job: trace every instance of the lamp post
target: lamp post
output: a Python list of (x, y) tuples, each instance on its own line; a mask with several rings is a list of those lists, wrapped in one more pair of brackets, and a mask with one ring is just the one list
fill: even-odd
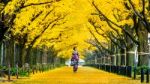
[(134, 79), (136, 79), (136, 70), (138, 62), (138, 49), (137, 51), (138, 45), (135, 45), (135, 50), (134, 54), (135, 52), (134, 61)]
[(138, 50), (138, 45), (136, 45), (135, 48), (135, 53), (134, 62), (134, 66), (137, 67), (138, 61), (138, 52), (137, 48)]

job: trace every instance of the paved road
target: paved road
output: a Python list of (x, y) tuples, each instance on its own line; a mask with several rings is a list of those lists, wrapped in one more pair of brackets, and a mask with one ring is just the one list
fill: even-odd
[(20, 79), (12, 83), (15, 84), (140, 84), (140, 82), (141, 81), (137, 80), (136, 81), (126, 77), (106, 72), (93, 68), (87, 67), (80, 67), (77, 73), (73, 73), (71, 67), (64, 67), (60, 68), (48, 71), (43, 73), (39, 73), (34, 75), (31, 75), (30, 78), (24, 79)]

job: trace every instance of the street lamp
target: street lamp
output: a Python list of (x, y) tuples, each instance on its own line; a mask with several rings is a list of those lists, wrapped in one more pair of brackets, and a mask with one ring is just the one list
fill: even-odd
[(135, 45), (135, 56), (134, 60), (135, 64), (134, 63), (135, 67), (137, 67), (138, 61), (138, 45)]
[(134, 54), (135, 52), (134, 61), (134, 79), (136, 79), (136, 70), (138, 62), (138, 52), (137, 48), (138, 50), (138, 45), (135, 45), (135, 50)]

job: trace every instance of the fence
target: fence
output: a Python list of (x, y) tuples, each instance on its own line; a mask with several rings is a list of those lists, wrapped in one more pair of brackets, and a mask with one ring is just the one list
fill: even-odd
[[(38, 66), (40, 65), (36, 66), (33, 66), (29, 68), (24, 67), (20, 68), (19, 68), (16, 66), (15, 68), (13, 67), (14, 68), (8, 67), (4, 69), (0, 69), (0, 78), (6, 77), (4, 76), (7, 75), (8, 77), (8, 81), (11, 81), (11, 76), (16, 76), (16, 79), (18, 79), (20, 75), (21, 77), (22, 74), (26, 75), (25, 74), (29, 76), (31, 72), (32, 73), (34, 74), (40, 72), (41, 73), (48, 70), (57, 68), (65, 65), (63, 64), (45, 64), (47, 65), (42, 65)], [(0, 80), (0, 81), (4, 81), (2, 80)]]
[(132, 77), (132, 67), (130, 66), (117, 66), (111, 65), (97, 64), (90, 64), (87, 66), (91, 66), (105, 71), (114, 73), (126, 76), (131, 77)]
[[(134, 68), (131, 66), (116, 66), (112, 65), (98, 64), (88, 64), (85, 66), (88, 66), (95, 67), (95, 68), (103, 70), (109, 72), (114, 73), (125, 76), (133, 78), (132, 77), (134, 78), (132, 79), (136, 79), (136, 76), (139, 75), (140, 75), (141, 84), (142, 83), (144, 82), (149, 83), (149, 79), (150, 69), (148, 68), (142, 68), (138, 69), (134, 67)], [(139, 71), (140, 71), (140, 73), (136, 72)]]

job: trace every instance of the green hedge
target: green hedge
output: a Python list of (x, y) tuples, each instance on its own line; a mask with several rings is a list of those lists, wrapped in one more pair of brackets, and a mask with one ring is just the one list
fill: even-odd
[[(139, 66), (141, 67), (136, 67), (136, 73), (138, 75), (142, 74), (141, 73), (141, 68), (145, 69), (144, 70), (144, 74), (147, 70), (148, 69), (150, 68), (147, 66)], [(134, 73), (134, 68), (135, 68), (134, 66), (132, 70)]]

